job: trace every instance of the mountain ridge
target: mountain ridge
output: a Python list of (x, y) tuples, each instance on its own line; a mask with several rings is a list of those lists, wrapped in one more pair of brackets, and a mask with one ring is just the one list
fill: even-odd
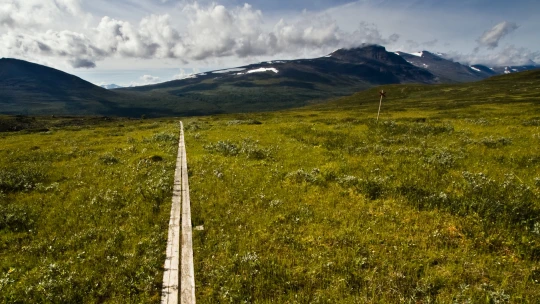
[[(468, 67), (428, 52), (417, 55), (387, 51), (385, 47), (377, 45), (366, 45), (357, 48), (340, 49), (326, 56), (311, 59), (279, 60), (263, 62), (244, 66), (201, 73), (188, 78), (144, 86), (108, 90), (61, 71), (16, 59), (0, 59), (0, 113), (9, 114), (82, 115), (151, 116), (178, 116), (279, 110), (323, 102), (336, 97), (345, 96), (380, 85), (417, 83), (422, 84), (450, 83), (483, 79), (498, 71), (479, 65)], [(439, 69), (424, 67), (426, 60), (439, 64)]]

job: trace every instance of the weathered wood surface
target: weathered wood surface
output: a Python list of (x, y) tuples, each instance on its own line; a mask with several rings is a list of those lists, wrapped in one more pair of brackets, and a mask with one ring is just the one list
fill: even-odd
[[(166, 257), (164, 268), (163, 284), (161, 302), (163, 304), (195, 304), (195, 291), (192, 242), (192, 233), (188, 178), (187, 169), (187, 160), (185, 148), (183, 126), (182, 122), (180, 122), (180, 134), (173, 189), (173, 194), (166, 253)], [(182, 245), (182, 248), (180, 252), (180, 240)], [(180, 225), (180, 219), (182, 219), (182, 225)], [(182, 231), (180, 234), (180, 227)]]
[(181, 276), (181, 304), (195, 304), (195, 282), (193, 257), (192, 240), (192, 227), (190, 202), (188, 176), (187, 159), (185, 149), (183, 127), (181, 122), (180, 144), (180, 148), (184, 151), (181, 165), (182, 179), (182, 229)]

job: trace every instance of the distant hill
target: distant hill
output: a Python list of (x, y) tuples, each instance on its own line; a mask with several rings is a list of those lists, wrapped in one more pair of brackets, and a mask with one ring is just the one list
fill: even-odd
[(492, 70), (496, 72), (498, 74), (507, 74), (531, 70), (538, 69), (540, 68), (540, 66), (536, 65), (525, 65), (521, 66), (503, 66), (493, 67)]
[(109, 84), (105, 85), (101, 85), (100, 87), (110, 90), (115, 89), (123, 88), (124, 87), (114, 84)]
[(137, 117), (187, 116), (260, 111), (274, 111), (325, 102), (329, 99), (348, 95), (380, 85), (409, 84), (429, 84), (450, 83), (479, 80), (499, 73), (495, 70), (481, 65), (466, 66), (442, 58), (426, 51), (419, 54), (393, 53), (378, 45), (365, 45), (358, 48), (338, 50), (322, 58), (291, 60), (277, 60), (193, 75), (186, 79), (145, 86), (108, 90), (58, 70), (16, 59), (0, 59), (0, 114), (59, 115), (107, 115)]
[[(383, 87), (386, 92), (386, 98), (383, 102), (383, 108), (395, 110), (412, 105), (416, 108), (444, 110), (451, 110), (456, 108), (485, 103), (507, 103), (522, 102), (533, 103), (540, 107), (540, 68), (523, 72), (499, 75), (481, 81), (456, 84), (423, 85), (419, 84), (389, 85)], [(382, 87), (376, 87), (319, 105), (312, 106), (317, 109), (335, 110), (340, 109), (354, 109), (362, 111), (372, 111), (376, 117), (378, 102), (378, 92)]]
[(425, 51), (415, 53), (395, 52), (408, 62), (418, 67), (423, 68), (438, 76), (441, 82), (448, 82), (453, 83), (478, 81), (497, 74), (497, 73), (487, 68), (480, 68), (472, 66), (467, 66), (444, 58), (438, 55)]
[(200, 114), (208, 110), (204, 107), (179, 100), (173, 96), (157, 94), (148, 95), (128, 92), (120, 92), (108, 90), (69, 74), (55, 69), (21, 60), (2, 58), (0, 62), (0, 114), (49, 115), (108, 115), (137, 117), (142, 115), (151, 116), (166, 116), (180, 114)]
[(68, 114), (66, 113), (83, 115), (92, 114), (107, 114), (110, 110), (109, 103), (117, 97), (116, 93), (103, 89), (77, 77), (55, 69), (20, 60), (0, 58), (0, 96), (1, 112), (5, 114)]

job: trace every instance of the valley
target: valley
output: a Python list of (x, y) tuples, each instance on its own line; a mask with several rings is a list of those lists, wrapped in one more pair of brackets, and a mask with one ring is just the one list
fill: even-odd
[[(376, 87), (331, 101), (288, 110), (158, 119), (30, 117), (0, 117), (1, 124), (9, 131), (0, 133), (0, 268), (0, 300), (11, 303), (23, 298), (35, 302), (159, 302), (178, 135), (178, 119), (184, 121), (192, 210), (193, 235), (196, 293), (198, 303), (237, 302), (383, 303), (394, 302), (533, 302), (540, 297), (537, 286), (540, 279), (540, 186), (538, 146), (540, 142), (540, 72), (527, 71), (464, 84), (393, 84)], [(381, 88), (387, 92), (378, 125), (375, 121)]]

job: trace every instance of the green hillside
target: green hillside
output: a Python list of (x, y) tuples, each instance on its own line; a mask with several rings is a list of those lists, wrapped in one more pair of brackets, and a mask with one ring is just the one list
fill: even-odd
[(530, 71), (496, 76), (481, 81), (472, 83), (444, 85), (391, 85), (374, 88), (318, 106), (313, 108), (323, 110), (339, 108), (344, 110), (365, 109), (372, 107), (372, 103), (378, 100), (380, 89), (387, 91), (387, 97), (384, 101), (384, 108), (395, 111), (404, 108), (434, 109), (447, 110), (486, 103), (508, 103), (523, 102), (540, 103), (540, 69)]

